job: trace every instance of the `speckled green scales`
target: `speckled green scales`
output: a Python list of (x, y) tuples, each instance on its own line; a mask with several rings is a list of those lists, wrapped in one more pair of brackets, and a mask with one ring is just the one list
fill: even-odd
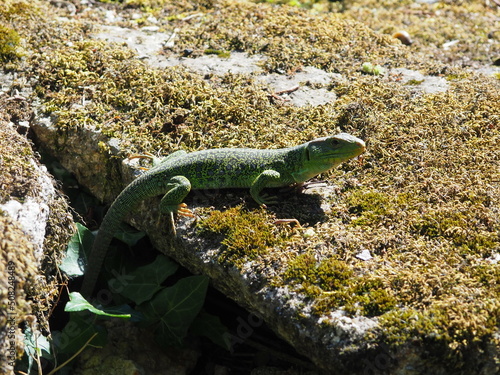
[(88, 264), (82, 290), (82, 295), (89, 296), (92, 292), (109, 245), (123, 217), (141, 201), (148, 198), (164, 194), (160, 204), (160, 211), (170, 216), (173, 230), (173, 214), (177, 213), (189, 216), (193, 216), (182, 202), (191, 189), (249, 188), (253, 199), (260, 205), (278, 203), (276, 198), (261, 194), (263, 189), (271, 187), (280, 187), (303, 182), (334, 167), (342, 162), (357, 156), (366, 150), (363, 141), (348, 134), (342, 133), (335, 136), (320, 138), (291, 148), (261, 150), (253, 149), (216, 149), (193, 152), (178, 151), (161, 160), (153, 159), (153, 168), (141, 175), (124, 189), (113, 203), (105, 216), (95, 241)]

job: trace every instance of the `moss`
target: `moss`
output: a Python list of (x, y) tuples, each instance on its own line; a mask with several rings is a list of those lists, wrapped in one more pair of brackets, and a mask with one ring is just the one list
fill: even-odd
[(485, 218), (477, 215), (482, 206), (472, 206), (462, 211), (457, 211), (455, 206), (452, 210), (446, 209), (436, 209), (423, 215), (413, 225), (413, 229), (422, 235), (432, 238), (437, 238), (442, 237), (450, 240), (462, 254), (480, 254), (484, 257), (490, 256), (492, 251), (498, 244), (498, 235), (486, 229), (493, 223), (485, 222)]
[[(179, 42), (171, 51), (178, 55), (188, 48), (193, 50), (192, 57), (201, 55), (208, 45), (210, 49), (225, 51), (241, 50), (251, 54), (261, 54), (268, 57), (262, 66), (268, 71), (293, 72), (305, 65), (320, 67), (330, 71), (355, 71), (353, 64), (344, 64), (351, 58), (358, 61), (370, 60), (383, 65), (391, 61), (390, 55), (406, 52), (393, 50), (389, 39), (372, 33), (362, 25), (352, 21), (346, 22), (339, 14), (325, 13), (312, 18), (311, 14), (300, 8), (283, 6), (281, 12), (276, 12), (274, 7), (246, 2), (221, 1), (212, 5), (216, 12), (207, 12), (202, 23), (185, 27), (185, 24), (179, 24)], [(354, 38), (358, 39), (359, 43), (349, 43)], [(343, 48), (348, 44), (350, 48)]]
[(347, 302), (344, 308), (346, 312), (350, 313), (352, 315), (360, 314), (366, 316), (378, 316), (392, 310), (397, 305), (397, 300), (384, 283), (379, 278), (365, 277), (359, 277), (351, 286), (349, 292), (350, 299)]
[[(256, 147), (281, 147), (306, 140), (326, 124), (334, 125), (333, 113), (327, 108), (293, 108), (273, 106), (264, 90), (247, 77), (229, 74), (222, 78), (214, 78), (213, 83), (180, 67), (160, 71), (149, 67), (133, 57), (132, 51), (120, 46), (98, 41), (85, 41), (51, 52), (45, 51), (33, 57), (33, 68), (40, 77), (36, 90), (39, 96), (44, 99), (45, 110), (57, 117), (59, 130), (72, 131), (82, 126), (90, 126), (100, 129), (106, 136), (122, 139), (132, 152), (144, 152), (152, 149), (177, 150), (180, 139), (186, 150), (216, 147), (243, 147), (253, 143)], [(286, 114), (292, 118), (292, 122), (279, 121)], [(251, 100), (252, 106), (244, 105)], [(241, 136), (234, 137), (235, 132)]]
[(241, 205), (224, 211), (212, 210), (208, 216), (197, 224), (202, 233), (210, 233), (224, 236), (221, 242), (224, 248), (219, 256), (219, 261), (223, 263), (230, 263), (238, 266), (248, 261), (264, 255), (268, 251), (282, 242), (286, 237), (285, 233), (280, 231), (276, 226), (269, 222), (269, 215), (263, 209), (248, 211), (244, 210)]
[(332, 257), (317, 261), (313, 253), (305, 253), (292, 260), (283, 275), (285, 283), (292, 285), (299, 291), (305, 293), (307, 297), (313, 300), (313, 312), (319, 315), (325, 314), (334, 309), (342, 308), (351, 315), (359, 314), (369, 316), (378, 316), (392, 309), (396, 305), (396, 300), (387, 289), (387, 285), (377, 278), (362, 277), (356, 276), (352, 266), (341, 260)]
[[(362, 19), (366, 25), (383, 34), (391, 35), (397, 31), (404, 30), (410, 34), (414, 42), (409, 48), (415, 54), (422, 53), (431, 53), (437, 59), (444, 61), (471, 61), (487, 63), (491, 55), (491, 49), (487, 34), (495, 13), (480, 1), (461, 2), (447, 1), (426, 4), (420, 3), (418, 11), (408, 13), (408, 9), (412, 6), (410, 1), (374, 0), (364, 0), (362, 5), (355, 2), (346, 2), (346, 13), (354, 19)], [(460, 40), (460, 43), (447, 48), (440, 48), (443, 44), (454, 40)], [(477, 34), (472, 30), (485, 30)], [(428, 17), (422, 17), (425, 13)]]
[[(12, 126), (8, 124), (4, 121), (0, 120), (0, 148), (2, 151), (2, 167), (0, 170), (0, 186), (2, 186), (0, 194), (0, 203), (4, 203), (9, 199), (17, 199), (22, 200), (30, 196), (35, 196), (38, 190), (37, 185), (34, 181), (36, 174), (33, 162), (33, 157), (31, 148), (26, 139), (15, 132)], [(5, 102), (1, 98), (0, 103)]]
[(288, 5), (310, 9), (314, 9), (316, 11), (330, 11), (333, 9), (331, 1), (319, 0), (258, 0), (255, 2), (264, 2), (272, 4)]
[(394, 200), (392, 199), (386, 194), (375, 191), (367, 191), (363, 189), (356, 190), (349, 194), (346, 200), (349, 207), (349, 212), (357, 217), (353, 218), (351, 222), (352, 225), (357, 225), (361, 226), (372, 225), (381, 222), (389, 214), (394, 211)]
[(313, 253), (306, 253), (298, 256), (290, 262), (287, 269), (283, 275), (284, 281), (288, 284), (298, 286), (298, 290), (304, 292), (311, 298), (318, 297), (324, 292), (335, 292), (341, 290), (353, 275), (352, 269), (342, 261), (331, 258), (318, 262)]
[[(23, 337), (19, 326), (28, 322), (35, 325), (36, 321), (33, 316), (33, 307), (36, 307), (36, 303), (29, 299), (29, 292), (34, 285), (41, 284), (36, 265), (33, 246), (28, 240), (17, 222), (13, 220), (0, 209), (0, 233), (2, 240), (0, 244), (0, 305), (4, 314), (0, 314), (0, 335), (8, 339), (9, 347), (12, 351), (3, 351), (0, 355), (0, 369), (2, 373), (12, 373), (12, 368), (7, 364), (22, 358), (24, 346)], [(42, 306), (46, 301), (36, 301)]]
[(410, 211), (415, 209), (418, 204), (418, 197), (405, 193), (400, 193), (392, 196), (386, 193), (364, 188), (360, 188), (346, 192), (346, 201), (351, 218), (350, 224), (354, 226), (368, 226), (377, 224), (386, 221), (395, 219), (399, 210), (405, 210)]
[(26, 21), (30, 17), (34, 15), (39, 15), (39, 3), (33, 3), (32, 1), (24, 0), (5, 0), (3, 3), (4, 7), (0, 13), (0, 18), (4, 18), (8, 20), (12, 20), (17, 18), (19, 16), (23, 17)]
[(19, 59), (22, 55), (19, 51), (20, 41), (20, 36), (15, 30), (0, 24), (0, 61), (4, 62), (4, 63), (15, 59)]
[(423, 80), (425, 79), (421, 80), (412, 79), (408, 81), (404, 84), (409, 85), (418, 85), (422, 84), (425, 80)]
[(206, 49), (204, 52), (204, 54), (209, 55), (217, 55), (218, 57), (225, 58), (229, 58), (231, 54), (227, 51), (218, 50), (214, 49)]
[[(269, 224), (269, 217), (256, 210), (231, 209), (209, 215), (207, 232), (226, 242), (220, 259), (237, 264), (251, 259), (264, 278), (276, 274), (275, 285), (282, 286), (285, 282), (308, 297), (315, 315), (322, 316), (339, 307), (351, 315), (379, 316), (390, 343), (435, 343), (442, 355), (448, 348), (457, 354), (482, 352), (475, 343), (483, 340), (485, 347), (493, 341), (490, 334), (498, 325), (499, 267), (485, 259), (496, 252), (500, 244), (498, 147), (500, 102), (498, 80), (452, 68), (468, 61), (487, 62), (498, 41), (476, 31), (490, 28), (492, 15), (482, 1), (422, 4), (408, 12), (407, 6), (414, 1), (384, 1), (344, 2), (343, 14), (318, 15), (291, 7), (276, 8), (265, 4), (199, 1), (183, 2), (135, 0), (137, 7), (157, 16), (160, 27), (168, 31), (180, 28), (175, 46), (163, 52), (170, 57), (180, 55), (189, 47), (197, 57), (209, 48), (229, 52), (236, 50), (266, 55), (265, 70), (293, 74), (308, 64), (342, 73), (342, 80), (334, 80), (328, 88), (337, 94), (337, 100), (322, 106), (298, 108), (270, 101), (268, 89), (257, 83), (251, 75), (212, 76), (206, 79), (179, 67), (158, 71), (139, 61), (123, 46), (86, 40), (85, 30), (72, 22), (73, 34), (59, 32), (61, 25), (41, 24), (31, 30), (49, 29), (50, 43), (33, 32), (28, 40), (35, 53), (29, 57), (30, 75), (40, 77), (37, 93), (48, 111), (58, 118), (58, 132), (68, 134), (83, 126), (97, 127), (107, 136), (120, 138), (125, 152), (191, 150), (219, 147), (282, 147), (343, 130), (367, 140), (368, 151), (362, 162), (348, 162), (324, 176), (340, 193), (328, 199), (332, 213), (312, 223), (312, 235), (280, 241), (281, 231)], [(449, 79), (447, 93), (416, 95), (398, 84), (393, 77), (362, 76), (358, 70), (363, 60), (387, 67), (402, 66)], [(400, 28), (408, 29), (415, 42), (410, 48), (390, 39), (390, 34)], [(361, 250), (369, 250), (374, 258), (366, 263), (354, 257)], [(438, 47), (451, 38), (462, 42), (448, 50)], [(115, 7), (126, 18), (131, 3)], [(428, 61), (428, 55), (436, 56), (436, 62)], [(351, 20), (363, 20), (364, 25)]]
[(455, 80), (462, 79), (469, 77), (470, 77), (470, 73), (468, 72), (463, 72), (461, 73), (449, 74), (445, 77), (447, 81), (451, 81)]
[[(467, 358), (466, 353), (482, 351), (486, 341), (490, 339), (496, 330), (492, 324), (495, 319), (488, 315), (483, 315), (485, 311), (478, 310), (476, 319), (468, 321), (462, 315), (458, 306), (452, 306), (447, 309), (435, 306), (423, 311), (412, 309), (397, 309), (380, 317), (381, 329), (386, 342), (396, 347), (410, 342), (423, 344), (432, 355), (429, 359), (439, 361), (445, 359), (449, 362), (446, 367), (457, 370), (467, 366)], [(498, 301), (496, 304), (498, 310)]]

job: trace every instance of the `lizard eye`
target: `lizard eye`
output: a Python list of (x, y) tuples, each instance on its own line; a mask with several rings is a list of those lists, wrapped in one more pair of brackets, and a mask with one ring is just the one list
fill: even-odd
[(332, 139), (331, 142), (331, 146), (336, 147), (340, 144), (340, 143), (341, 142), (336, 139)]

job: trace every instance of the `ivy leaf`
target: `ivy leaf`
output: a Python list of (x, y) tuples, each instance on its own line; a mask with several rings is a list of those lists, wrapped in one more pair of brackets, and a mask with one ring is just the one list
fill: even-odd
[(94, 237), (91, 231), (81, 224), (77, 223), (76, 225), (77, 229), (73, 235), (69, 243), (66, 251), (66, 255), (59, 268), (70, 277), (82, 276), (84, 273), (83, 259), (85, 259), (85, 252), (90, 250)]
[(129, 246), (133, 246), (141, 239), (146, 235), (144, 231), (139, 231), (123, 222), (122, 222), (114, 235), (114, 237), (118, 239), (123, 242)]
[(203, 305), (208, 284), (208, 277), (204, 276), (190, 276), (180, 280), (172, 287), (165, 288), (155, 295), (154, 299), (148, 301), (145, 305), (140, 307), (146, 319), (147, 324), (157, 323), (156, 336), (157, 341), (163, 346), (176, 345), (180, 345), (194, 319), (197, 315)]
[(62, 331), (55, 331), (52, 335), (55, 348), (58, 360), (64, 360), (80, 350), (93, 335), (97, 334), (90, 343), (90, 345), (100, 347), (104, 346), (107, 341), (107, 332), (102, 326), (95, 324), (95, 319), (84, 314), (80, 313), (71, 313), (69, 322), (66, 325)]
[(29, 326), (26, 326), (24, 333), (24, 349), (28, 362), (28, 367), (27, 365), (28, 374), (32, 369), (36, 358), (41, 357), (45, 358), (49, 360), (53, 360), (53, 357), (49, 341), (46, 337), (41, 335), (42, 334), (35, 335)]
[(204, 336), (211, 340), (214, 343), (218, 345), (227, 350), (231, 350), (231, 337), (228, 330), (226, 326), (223, 325), (218, 316), (213, 315), (206, 312), (202, 311), (194, 320), (190, 327), (190, 332), (200, 336)]
[(131, 317), (130, 313), (125, 314), (117, 312), (117, 308), (107, 308), (102, 310), (95, 307), (89, 302), (78, 292), (73, 292), (69, 294), (70, 299), (67, 303), (65, 307), (64, 311), (69, 312), (74, 312), (87, 310), (97, 315), (110, 317), (127, 318)]
[[(162, 288), (161, 284), (170, 276), (174, 274), (178, 268), (178, 264), (167, 257), (163, 255), (159, 255), (153, 262), (143, 267), (139, 267), (135, 270), (127, 275), (127, 284), (118, 292), (123, 296), (130, 299), (137, 304), (140, 304), (152, 298), (154, 294), (158, 292)], [(119, 281), (116, 278), (109, 281), (110, 288), (117, 285)]]

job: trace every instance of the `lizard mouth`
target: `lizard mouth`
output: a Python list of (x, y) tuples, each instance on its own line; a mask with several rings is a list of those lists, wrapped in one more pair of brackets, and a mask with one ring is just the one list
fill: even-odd
[(350, 159), (356, 157), (360, 155), (366, 151), (366, 150), (365, 146), (354, 152), (337, 153), (328, 155), (326, 155), (319, 158), (323, 159)]

